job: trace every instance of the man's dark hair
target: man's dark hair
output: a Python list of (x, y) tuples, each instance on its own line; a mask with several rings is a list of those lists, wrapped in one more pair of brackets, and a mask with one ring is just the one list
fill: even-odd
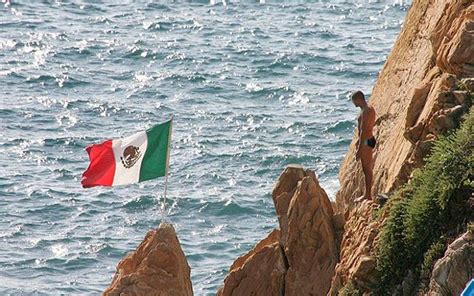
[(360, 99), (365, 101), (365, 97), (362, 91), (357, 91), (353, 93), (351, 97), (352, 100), (358, 100)]

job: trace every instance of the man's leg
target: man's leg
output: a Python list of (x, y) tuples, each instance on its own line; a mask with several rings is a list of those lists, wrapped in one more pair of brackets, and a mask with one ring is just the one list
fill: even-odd
[(365, 200), (372, 200), (371, 189), (372, 189), (373, 175), (373, 149), (370, 147), (365, 145), (360, 148), (360, 158), (365, 180), (365, 194), (355, 200), (356, 203)]
[(372, 200), (371, 189), (372, 189), (373, 175), (373, 153), (372, 149), (368, 146), (364, 146), (362, 147), (361, 148), (361, 162), (363, 171), (365, 178), (365, 190), (364, 199), (371, 200)]

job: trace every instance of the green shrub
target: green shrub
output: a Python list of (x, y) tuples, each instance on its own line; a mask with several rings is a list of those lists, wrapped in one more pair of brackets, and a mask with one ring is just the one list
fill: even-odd
[(468, 222), (470, 213), (466, 211), (465, 202), (473, 192), (474, 152), (474, 112), (470, 112), (466, 117), (461, 127), (451, 134), (438, 140), (433, 147), (424, 167), (414, 171), (412, 180), (398, 191), (389, 205), (390, 213), (382, 228), (380, 242), (377, 252), (377, 269), (380, 279), (378, 293), (382, 295), (390, 293), (396, 285), (401, 283), (408, 270), (415, 270), (419, 276), (425, 257), (425, 253), (433, 246), (433, 252), (440, 250), (434, 244), (444, 235), (449, 235), (461, 225), (465, 228)]
[(405, 268), (404, 267), (408, 265), (405, 245), (404, 242), (404, 222), (406, 218), (406, 200), (401, 198), (392, 198), (389, 202), (388, 206), (390, 210), (390, 215), (383, 227), (379, 249), (377, 253), (377, 269), (379, 272), (380, 280), (383, 285), (378, 286), (381, 294), (387, 287), (394, 286), (404, 277)]
[(341, 296), (362, 296), (362, 293), (356, 288), (355, 284), (351, 281), (350, 281), (339, 291), (338, 295)]
[(425, 254), (422, 267), (421, 268), (420, 281), (425, 285), (427, 285), (430, 278), (434, 263), (443, 256), (446, 250), (447, 246), (445, 239), (441, 238), (438, 242), (432, 244), (428, 250)]

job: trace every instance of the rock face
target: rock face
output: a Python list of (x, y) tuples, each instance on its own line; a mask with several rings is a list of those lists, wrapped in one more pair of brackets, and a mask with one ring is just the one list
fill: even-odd
[[(422, 160), (431, 147), (431, 143), (441, 134), (458, 125), (460, 116), (467, 111), (470, 103), (469, 92), (474, 90), (458, 88), (461, 79), (468, 79), (474, 77), (474, 4), (472, 0), (414, 0), (405, 20), (402, 30), (379, 76), (370, 100), (377, 113), (375, 133), (378, 143), (375, 150), (374, 181), (373, 194), (390, 192), (407, 181), (413, 169), (422, 165)], [(364, 180), (360, 166), (354, 159), (356, 138), (354, 138), (340, 171), (339, 177), (341, 186), (336, 199), (338, 211), (346, 211), (352, 208), (354, 198), (361, 196)]]
[(444, 2), (444, 8), (446, 12), (436, 26), (432, 38), (432, 42), (436, 58), (436, 64), (445, 72), (465, 77), (472, 76), (474, 69), (474, 45), (473, 41), (474, 31), (474, 7), (471, 0), (463, 0), (465, 1)]
[(376, 265), (375, 252), (373, 248), (374, 242), (378, 237), (380, 224), (380, 220), (376, 219), (369, 219), (373, 210), (377, 205), (372, 202), (364, 201), (362, 205), (352, 210), (350, 217), (345, 226), (345, 231), (341, 245), (340, 261), (337, 265), (335, 274), (332, 280), (331, 289), (329, 295), (338, 295), (338, 291), (350, 280), (358, 287), (360, 291), (369, 292), (371, 288), (368, 288), (376, 282), (374, 271)]
[(170, 224), (163, 223), (155, 230), (149, 231), (142, 242), (135, 251), (128, 254), (125, 258), (121, 260), (117, 267), (117, 271), (111, 284), (102, 294), (108, 296), (119, 295), (123, 296), (130, 295), (161, 295), (159, 296), (172, 295), (181, 296), (193, 295), (192, 286), (190, 279), (190, 268), (187, 262), (174, 229)]
[(280, 233), (277, 229), (269, 233), (269, 236), (257, 244), (250, 252), (243, 256), (238, 258), (231, 267), (231, 271), (224, 282), (224, 286), (219, 290), (218, 295), (283, 295), (285, 286), (285, 275), (287, 267), (285, 261), (285, 256), (279, 243)]
[[(423, 165), (423, 159), (430, 150), (433, 142), (442, 134), (458, 126), (461, 117), (470, 107), (474, 90), (474, 0), (414, 0), (405, 20), (402, 30), (379, 76), (369, 101), (378, 113), (374, 132), (378, 142), (375, 152), (373, 195), (390, 192), (406, 182), (414, 169)], [(336, 296), (341, 287), (352, 281), (360, 291), (369, 291), (368, 287), (373, 280), (373, 272), (375, 264), (373, 254), (376, 247), (378, 231), (384, 219), (379, 222), (372, 222), (372, 207), (368, 202), (356, 208), (352, 200), (363, 194), (364, 180), (360, 164), (354, 161), (356, 136), (340, 169), (339, 178), (341, 187), (336, 197), (336, 211), (346, 222), (342, 238), (340, 257), (332, 283), (331, 294)]]
[(460, 295), (468, 281), (474, 277), (474, 234), (470, 232), (466, 232), (453, 242), (449, 246), (445, 253), (444, 257), (438, 260), (435, 265), (432, 274), (430, 282), (430, 290), (427, 295)]
[[(299, 182), (295, 192), (292, 197), (287, 212), (288, 225), (287, 234), (282, 236), (282, 240), (289, 267), (286, 276), (285, 295), (309, 295), (318, 291), (326, 294), (330, 287), (330, 283), (338, 257), (333, 226), (333, 215), (332, 206), (326, 194), (319, 184), (313, 171), (308, 170), (305, 177)], [(285, 233), (285, 228), (282, 228), (282, 233)]]
[(333, 224), (333, 212), (331, 204), (325, 192), (319, 185), (314, 172), (298, 166), (290, 166), (284, 170), (275, 186), (272, 194), (281, 230), (275, 230), (248, 253), (235, 261), (218, 295), (326, 295), (329, 290), (331, 280), (338, 257), (338, 252)]

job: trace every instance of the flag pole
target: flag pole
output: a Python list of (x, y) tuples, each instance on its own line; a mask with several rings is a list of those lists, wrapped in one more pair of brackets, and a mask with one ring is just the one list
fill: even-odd
[(168, 183), (169, 167), (170, 153), (171, 147), (171, 143), (172, 131), (174, 115), (172, 115), (170, 121), (170, 126), (168, 138), (166, 165), (165, 174), (165, 182), (164, 195), (164, 199), (162, 209), (162, 218), (166, 220), (167, 214), (166, 210), (167, 192)]

